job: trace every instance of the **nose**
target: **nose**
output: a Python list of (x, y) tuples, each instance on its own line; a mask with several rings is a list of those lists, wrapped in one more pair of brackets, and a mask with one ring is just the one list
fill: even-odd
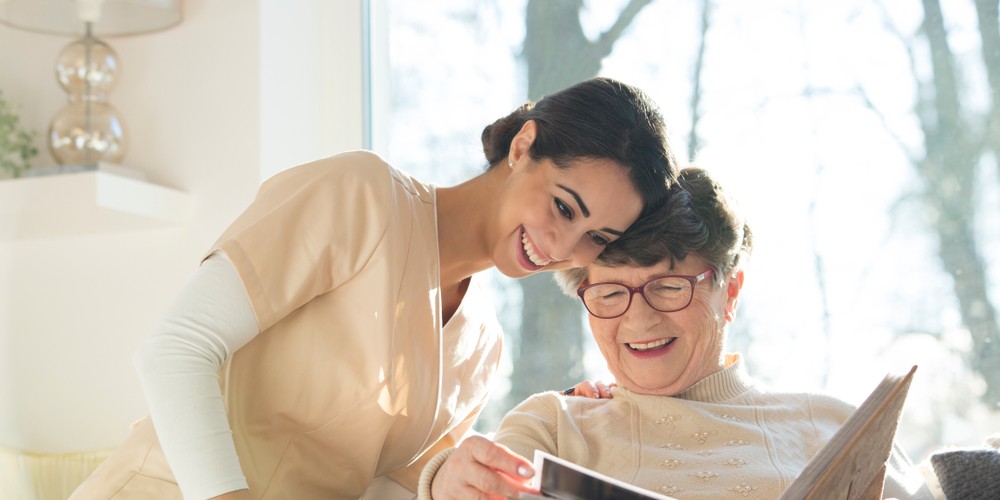
[(573, 234), (563, 231), (554, 231), (551, 236), (549, 248), (549, 256), (556, 261), (567, 261), (571, 260), (575, 257), (574, 252), (579, 242), (579, 238)]
[(637, 290), (631, 291), (631, 300), (628, 308), (622, 316), (622, 321), (634, 328), (641, 331), (659, 323), (666, 313), (658, 311), (650, 306), (643, 295)]

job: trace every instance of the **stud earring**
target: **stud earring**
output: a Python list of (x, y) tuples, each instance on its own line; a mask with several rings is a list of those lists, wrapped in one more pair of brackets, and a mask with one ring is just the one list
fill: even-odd
[(512, 169), (513, 167), (514, 162), (513, 161), (511, 158), (508, 158), (508, 167)]

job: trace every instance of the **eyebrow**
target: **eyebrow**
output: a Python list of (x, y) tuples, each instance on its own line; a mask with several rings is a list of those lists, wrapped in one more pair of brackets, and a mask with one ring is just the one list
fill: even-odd
[(577, 192), (561, 184), (556, 185), (571, 195), (576, 201), (579, 206), (582, 213), (585, 217), (589, 218), (590, 214), (589, 210), (584, 202)]
[[(577, 192), (561, 184), (555, 184), (560, 188), (567, 192), (573, 197), (579, 206), (584, 217), (589, 218), (590, 214), (589, 210)], [(624, 235), (624, 232), (609, 228), (602, 228), (601, 230), (610, 234), (620, 237)]]

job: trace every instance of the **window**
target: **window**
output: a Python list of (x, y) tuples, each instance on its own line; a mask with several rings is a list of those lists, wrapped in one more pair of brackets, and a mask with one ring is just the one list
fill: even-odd
[[(767, 4), (686, 0), (416, 2), (375, 0), (375, 59), (386, 64), (373, 71), (373, 89), (390, 105), (373, 114), (373, 147), (395, 165), (424, 179), (448, 186), (477, 174), (485, 167), (478, 136), (484, 126), (528, 100), (597, 74), (615, 77), (644, 89), (659, 103), (671, 129), (677, 155), (711, 170), (739, 200), (754, 229), (756, 242), (737, 319), (730, 329), (728, 350), (743, 352), (754, 377), (779, 388), (825, 391), (858, 404), (888, 371), (919, 365), (897, 438), (916, 461), (943, 445), (975, 445), (1000, 426), (1000, 324), (1000, 160), (1000, 57), (983, 57), (982, 44), (1000, 43), (993, 11), (992, 31), (980, 32), (974, 2), (949, 2), (925, 13), (918, 2), (774, 2)], [(583, 307), (558, 293), (549, 276), (519, 282), (494, 275), (498, 311), (505, 328), (508, 352), (519, 361), (508, 384), (498, 387), (480, 427), (494, 429), (503, 412), (532, 392), (566, 387), (585, 377), (609, 378), (583, 324)]]

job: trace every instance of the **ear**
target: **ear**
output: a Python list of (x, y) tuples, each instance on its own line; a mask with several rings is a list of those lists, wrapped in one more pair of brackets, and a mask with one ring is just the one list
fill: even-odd
[(743, 285), (744, 277), (744, 271), (741, 269), (734, 275), (729, 278), (727, 288), (727, 298), (725, 314), (726, 321), (730, 323), (735, 319), (735, 315), (738, 303), (739, 296)]
[(537, 133), (537, 123), (533, 120), (527, 120), (519, 131), (514, 137), (511, 142), (509, 155), (516, 167), (521, 163), (521, 159), (527, 157), (528, 152), (536, 137)]

